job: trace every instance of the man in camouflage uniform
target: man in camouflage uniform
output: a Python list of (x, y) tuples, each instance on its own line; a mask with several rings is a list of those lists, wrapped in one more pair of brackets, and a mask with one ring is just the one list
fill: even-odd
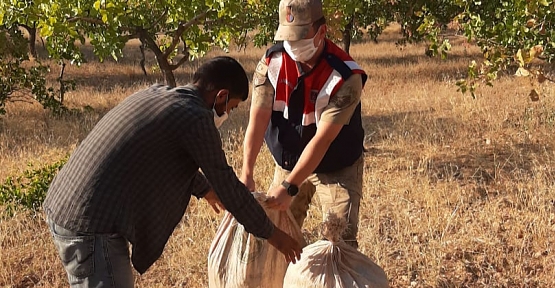
[(274, 178), (268, 194), (274, 197), (269, 206), (284, 210), (289, 208), (300, 226), (304, 221), (310, 203), (314, 195), (318, 195), (324, 215), (332, 212), (345, 219), (349, 225), (342, 239), (355, 247), (359, 247), (356, 238), (358, 230), (359, 207), (362, 196), (363, 158), (363, 134), (360, 99), (363, 86), (367, 78), (366, 74), (348, 54), (326, 38), (326, 28), (321, 0), (281, 0), (279, 7), (279, 25), (275, 38), (279, 42), (268, 50), (257, 66), (253, 79), (253, 95), (248, 126), (244, 144), (244, 159), (241, 179), (250, 190), (255, 191), (254, 174), (255, 161), (264, 140), (276, 162)]

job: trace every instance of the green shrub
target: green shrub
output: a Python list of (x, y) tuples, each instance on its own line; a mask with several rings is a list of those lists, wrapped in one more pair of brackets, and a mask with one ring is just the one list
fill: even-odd
[(4, 208), (7, 215), (10, 216), (14, 214), (18, 209), (28, 209), (36, 212), (41, 206), (45, 198), (49, 186), (56, 174), (67, 161), (67, 157), (66, 157), (56, 162), (39, 168), (32, 167), (34, 166), (32, 165), (20, 175), (13, 177), (8, 177), (0, 187), (0, 203)]

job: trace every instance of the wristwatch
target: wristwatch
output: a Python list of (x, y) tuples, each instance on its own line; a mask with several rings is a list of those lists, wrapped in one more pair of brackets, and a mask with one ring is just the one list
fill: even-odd
[(298, 194), (299, 190), (298, 186), (295, 185), (290, 183), (285, 180), (280, 184), (287, 190), (288, 195), (293, 196), (294, 196)]

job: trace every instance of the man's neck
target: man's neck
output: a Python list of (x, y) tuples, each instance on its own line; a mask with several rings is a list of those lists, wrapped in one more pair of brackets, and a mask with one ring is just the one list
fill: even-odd
[(205, 104), (206, 107), (210, 109), (212, 108), (212, 104), (215, 96), (213, 93), (205, 92), (203, 88), (201, 87), (196, 83), (191, 83), (186, 86), (188, 86), (194, 89), (199, 97), (200, 98), (202, 99)]

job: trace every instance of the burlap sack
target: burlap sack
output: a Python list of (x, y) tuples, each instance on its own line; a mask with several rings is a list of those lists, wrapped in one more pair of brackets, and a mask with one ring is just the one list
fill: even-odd
[[(226, 212), (216, 234), (209, 251), (208, 264), (209, 288), (282, 288), (283, 280), (288, 264), (282, 254), (265, 240), (257, 238), (246, 232), (243, 226), (237, 222), (231, 214)], [(272, 222), (283, 231), (291, 236), (304, 246), (304, 241), (302, 233), (289, 210), (285, 211), (277, 211), (266, 208), (264, 204), (266, 197), (265, 193), (254, 192), (253, 195), (259, 202)]]
[(359, 288), (363, 287), (374, 288), (382, 288), (389, 287), (387, 277), (383, 269), (376, 264), (363, 254), (353, 247), (345, 243), (340, 237), (346, 226), (345, 220), (330, 216), (327, 221), (323, 223), (324, 229), (323, 233), (327, 240), (320, 240), (303, 248), (300, 261), (295, 264), (291, 263), (288, 268), (284, 279), (283, 288)]

